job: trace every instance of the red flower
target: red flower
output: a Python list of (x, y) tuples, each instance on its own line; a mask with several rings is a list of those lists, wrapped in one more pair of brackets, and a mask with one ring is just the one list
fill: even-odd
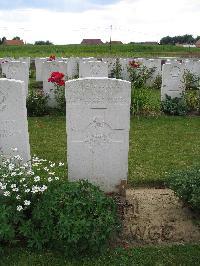
[(60, 86), (64, 86), (65, 84), (64, 80), (59, 80), (58, 82), (57, 80), (57, 85)]
[(50, 78), (49, 77), (48, 82), (52, 82), (53, 83), (57, 86), (64, 86), (65, 84), (65, 82), (63, 78), (64, 78), (64, 74), (60, 72), (52, 72)]
[(50, 55), (50, 58), (49, 56), (48, 61), (52, 61), (56, 60), (56, 59), (55, 55)]
[(134, 60), (129, 62), (129, 66), (133, 68), (137, 68), (140, 67), (140, 66), (139, 62), (137, 62)]

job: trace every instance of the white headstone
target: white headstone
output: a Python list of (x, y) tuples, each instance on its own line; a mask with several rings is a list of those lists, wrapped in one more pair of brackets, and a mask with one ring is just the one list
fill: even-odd
[(66, 112), (67, 130), (68, 174), (69, 180), (74, 180), (87, 179), (92, 183), (98, 185), (106, 192), (111, 192), (118, 191), (117, 187), (122, 181), (127, 180), (128, 166), (129, 134), (130, 120), (131, 82), (114, 79), (102, 78), (85, 78), (66, 82)]
[(36, 81), (43, 81), (43, 72), (42, 74), (43, 69), (42, 71), (43, 62), (47, 61), (47, 58), (35, 58), (35, 62), (36, 74)]
[(162, 72), (162, 79), (161, 96), (161, 100), (165, 100), (166, 96), (167, 95), (173, 98), (177, 97), (180, 98), (185, 90), (184, 79), (183, 80), (184, 70), (184, 65), (177, 62), (173, 62), (175, 63), (167, 63), (163, 65)]
[(190, 71), (191, 73), (200, 77), (200, 61), (187, 60), (189, 61), (185, 61), (185, 66), (186, 70)]
[(22, 157), (24, 162), (30, 161), (30, 150), (28, 130), (27, 116), (26, 103), (26, 97), (25, 93), (24, 82), (20, 81), (4, 79), (0, 79), (0, 151), (4, 155), (8, 156), (13, 154), (12, 149), (17, 148), (18, 149), (17, 153)]
[(153, 72), (150, 79), (148, 80), (147, 81), (147, 85), (150, 85), (151, 86), (156, 78), (157, 76), (161, 76), (162, 75), (161, 64), (161, 59), (150, 59), (145, 61), (145, 66), (149, 69), (153, 69)]
[(12, 61), (2, 64), (2, 73), (5, 74), (6, 78), (8, 79), (12, 79), (24, 81), (25, 85), (25, 89), (26, 95), (28, 95), (28, 91), (29, 77), (29, 69), (27, 63), (23, 62), (15, 61)]
[(128, 58), (119, 58), (119, 62), (121, 69), (121, 78), (124, 80), (129, 80), (128, 68), (129, 60)]
[(135, 61), (142, 65), (145, 65), (148, 60), (149, 59), (143, 58), (138, 58), (134, 59)]
[(67, 75), (68, 79), (74, 79), (74, 78), (79, 76), (79, 60), (78, 56), (77, 58), (74, 58), (70, 57), (67, 62)]
[(64, 74), (66, 79), (67, 75), (67, 62), (61, 61), (45, 61), (42, 66), (43, 80), (43, 90), (46, 95), (49, 95), (48, 104), (49, 106), (53, 108), (57, 106), (57, 102), (56, 101), (54, 92), (55, 86), (53, 83), (49, 82), (48, 81), (53, 71), (54, 72), (60, 72)]
[(63, 61), (68, 62), (69, 58), (65, 57), (60, 57), (62, 58), (56, 58), (57, 61)]
[(28, 67), (29, 68), (30, 68), (31, 58), (29, 57), (18, 57), (20, 58), (15, 61), (18, 61), (27, 63)]
[(3, 63), (12, 61), (16, 61), (15, 60), (14, 58), (6, 57), (4, 58), (0, 58), (0, 64)]
[(121, 75), (123, 80), (131, 81), (130, 80), (128, 71), (129, 63), (131, 60), (127, 58), (120, 58), (119, 61), (121, 68)]
[(113, 68), (115, 67), (116, 62), (116, 58), (103, 58), (102, 61), (106, 63), (107, 63), (108, 67), (108, 77), (112, 77)]
[(80, 62), (93, 61), (98, 61), (97, 58), (92, 57), (89, 57), (85, 58), (79, 58), (79, 64)]
[(108, 67), (106, 63), (105, 62), (97, 61), (87, 61), (85, 62), (80, 62), (79, 65), (79, 76), (80, 78), (91, 77), (108, 77)]
[(1, 69), (4, 69), (5, 72), (8, 66), (8, 64), (5, 64), (11, 61), (14, 61), (14, 58), (0, 58), (0, 61)]

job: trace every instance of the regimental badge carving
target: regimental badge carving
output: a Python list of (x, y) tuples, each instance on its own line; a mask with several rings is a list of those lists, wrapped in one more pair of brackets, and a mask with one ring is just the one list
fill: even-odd
[(6, 108), (6, 96), (1, 90), (0, 92), (0, 112), (3, 112)]
[(174, 66), (171, 70), (170, 75), (174, 78), (179, 77), (181, 73), (181, 69), (177, 66)]
[(91, 149), (96, 146), (103, 145), (103, 144), (112, 142), (112, 140), (110, 137), (112, 130), (110, 126), (103, 120), (99, 117), (94, 117), (92, 122), (89, 124), (85, 130), (86, 134), (86, 138), (82, 141), (86, 144), (88, 144), (90, 149)]
[(98, 76), (100, 71), (101, 71), (101, 66), (96, 64), (92, 65), (91, 66), (91, 72), (92, 76)]

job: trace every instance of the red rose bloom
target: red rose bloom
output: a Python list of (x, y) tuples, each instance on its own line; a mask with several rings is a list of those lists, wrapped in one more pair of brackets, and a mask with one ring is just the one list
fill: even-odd
[(57, 86), (64, 86), (65, 84), (64, 78), (64, 74), (60, 72), (52, 72), (50, 78), (49, 77), (48, 82), (52, 82), (53, 83)]
[(50, 55), (50, 58), (49, 56), (48, 61), (54, 61), (56, 59), (55, 55)]

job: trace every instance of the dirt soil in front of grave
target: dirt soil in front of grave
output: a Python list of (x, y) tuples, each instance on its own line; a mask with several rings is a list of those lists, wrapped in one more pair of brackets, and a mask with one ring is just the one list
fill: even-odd
[(179, 244), (190, 243), (200, 243), (200, 217), (198, 217), (190, 210), (176, 197), (173, 191), (169, 189), (143, 188), (139, 188), (137, 189), (127, 189), (125, 195), (126, 196), (114, 196), (115, 201), (117, 202), (119, 215), (122, 221), (123, 226), (121, 235), (119, 237), (116, 245), (126, 247), (151, 244), (168, 244), (175, 243)]

